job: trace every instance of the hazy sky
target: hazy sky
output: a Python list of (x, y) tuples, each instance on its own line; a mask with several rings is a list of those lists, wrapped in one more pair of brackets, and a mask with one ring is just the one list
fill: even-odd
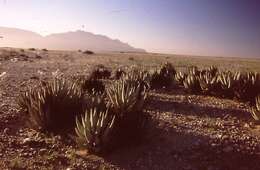
[(149, 51), (156, 52), (187, 54), (209, 55), (224, 56), (243, 56), (260, 57), (260, 0), (0, 0), (0, 26), (14, 27), (31, 30), (40, 33), (44, 35), (57, 32), (63, 32), (80, 29), (98, 34), (103, 34), (115, 39), (119, 39), (136, 47), (143, 48)]

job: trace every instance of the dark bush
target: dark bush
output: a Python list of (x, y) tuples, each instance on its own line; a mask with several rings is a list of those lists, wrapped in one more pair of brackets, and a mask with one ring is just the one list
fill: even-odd
[(157, 69), (151, 76), (151, 80), (150, 84), (152, 89), (167, 88), (171, 87), (174, 81), (175, 77), (176, 71), (172, 64), (168, 63), (164, 63), (166, 64), (162, 65), (159, 71)]
[(36, 51), (36, 49), (34, 48), (29, 48), (28, 50), (32, 51)]
[(111, 71), (109, 69), (102, 65), (99, 65), (95, 67), (90, 74), (90, 78), (93, 79), (109, 79), (111, 76)]
[(82, 53), (87, 54), (91, 55), (95, 53), (94, 52), (89, 50), (87, 50)]
[(104, 93), (105, 89), (105, 87), (104, 83), (100, 80), (91, 78), (87, 78), (87, 79), (82, 80), (81, 86), (83, 91), (86, 92), (90, 93), (88, 94), (96, 93), (100, 94)]
[(134, 61), (134, 58), (132, 57), (127, 58), (131, 61)]
[(127, 73), (125, 71), (119, 68), (120, 69), (116, 69), (114, 72), (113, 78), (117, 80), (120, 80), (118, 79), (122, 78), (122, 76), (123, 76)]

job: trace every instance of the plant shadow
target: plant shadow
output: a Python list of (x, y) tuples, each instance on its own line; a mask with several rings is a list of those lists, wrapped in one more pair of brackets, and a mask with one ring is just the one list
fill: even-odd
[(160, 127), (156, 126), (150, 126), (149, 132), (143, 141), (139, 145), (126, 147), (113, 151), (113, 153), (105, 155), (104, 159), (117, 168), (129, 170), (133, 169), (140, 170), (138, 169), (166, 170), (201, 169), (224, 169), (229, 170), (235, 169), (239, 170), (246, 169), (251, 169), (253, 170), (260, 166), (259, 155), (252, 155), (235, 151), (225, 152), (221, 151), (220, 148), (213, 147), (209, 143), (210, 139), (208, 136), (204, 136), (191, 133), (182, 132), (178, 132), (173, 128)]
[[(156, 96), (154, 97), (149, 98), (149, 101), (148, 108), (155, 111), (166, 112), (172, 112), (184, 115), (190, 115), (202, 117), (221, 118), (227, 117), (228, 116), (237, 118), (241, 120), (245, 120), (247, 121), (252, 120), (251, 115), (248, 110), (237, 108), (229, 108), (225, 107), (221, 108), (219, 107), (205, 106), (198, 104), (186, 101), (167, 100), (163, 100)], [(183, 94), (182, 91), (181, 93), (177, 93), (179, 94)]]

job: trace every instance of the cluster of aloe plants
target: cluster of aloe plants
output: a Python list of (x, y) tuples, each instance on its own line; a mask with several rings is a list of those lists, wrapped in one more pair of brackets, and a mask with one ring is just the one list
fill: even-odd
[(252, 103), (253, 103), (255, 98), (259, 93), (260, 95), (260, 75), (259, 73), (255, 73), (249, 72), (250, 73), (240, 74), (240, 75), (236, 80), (236, 84), (237, 84), (234, 90), (234, 93), (235, 97), (244, 101), (249, 101)]
[[(24, 112), (28, 114), (29, 125), (33, 128), (44, 132), (57, 133), (71, 132), (75, 131), (77, 141), (85, 146), (92, 152), (101, 152), (111, 147), (122, 140), (125, 141), (131, 141), (137, 137), (138, 133), (141, 133), (146, 123), (147, 117), (144, 111), (149, 88), (158, 88), (171, 87), (174, 80), (193, 93), (201, 93), (238, 99), (252, 102), (258, 94), (260, 95), (260, 77), (258, 73), (220, 72), (215, 66), (200, 70), (196, 67), (189, 68), (187, 73), (181, 72), (177, 72), (170, 63), (165, 63), (159, 70), (152, 74), (144, 70), (134, 69), (127, 73), (121, 70), (117, 78), (106, 86), (100, 78), (104, 79), (111, 74), (98, 72), (92, 74), (87, 78), (80, 78), (75, 81), (55, 78), (54, 80), (29, 89), (19, 97), (19, 104)], [(256, 99), (255, 105), (251, 110), (252, 115), (256, 120), (260, 120), (260, 96)]]
[(192, 93), (201, 93), (218, 96), (232, 99), (235, 98), (242, 101), (246, 101), (252, 103), (257, 95), (260, 94), (260, 75), (257, 73), (253, 73), (251, 72), (247, 73), (224, 71), (220, 72), (216, 67), (212, 66), (205, 69), (200, 70), (196, 67), (189, 68), (187, 73), (177, 72), (175, 79), (178, 83), (182, 85)]
[[(189, 68), (187, 73), (181, 72), (177, 72), (175, 76), (175, 80), (181, 85), (182, 85), (191, 92), (196, 94), (201, 93), (221, 97), (240, 100), (240, 101), (249, 102), (250, 105), (257, 103), (250, 110), (252, 116), (255, 120), (260, 121), (260, 74), (251, 72), (246, 73), (226, 71), (219, 71), (216, 67), (212, 66), (208, 68), (200, 70), (196, 67)], [(256, 102), (255, 100), (256, 97)]]
[(144, 79), (142, 77), (143, 73), (136, 74), (130, 73), (126, 76), (110, 85), (102, 96), (97, 96), (94, 94), (86, 97), (88, 98), (85, 103), (85, 115), (81, 116), (81, 119), (77, 119), (77, 125), (75, 129), (78, 136), (78, 140), (86, 146), (90, 151), (98, 153), (103, 151), (114, 145), (122, 140), (132, 141), (130, 139), (138, 133), (143, 125), (145, 118), (143, 110), (147, 94), (147, 88), (142, 84)]
[(246, 73), (242, 73), (238, 72), (234, 73), (228, 72), (222, 72), (219, 76), (219, 81), (221, 84), (222, 91), (222, 95), (225, 97), (231, 98), (235, 98), (242, 101), (247, 101), (251, 103), (253, 103), (255, 98), (259, 93), (260, 95), (260, 75), (257, 73), (251, 73), (253, 72)]
[(217, 68), (212, 66), (212, 67), (206, 69), (200, 70), (196, 67), (190, 67), (187, 74), (185, 73), (180, 72), (176, 74), (175, 79), (180, 83), (178, 84), (183, 84), (183, 86), (191, 92), (196, 94), (202, 92), (206, 94), (209, 94), (216, 90), (217, 82), (217, 72), (218, 72)]
[(120, 79), (112, 83), (102, 92), (97, 93), (95, 87), (90, 90), (85, 90), (84, 87), (85, 82), (83, 78), (76, 81), (61, 79), (57, 79), (38, 86), (34, 88), (30, 88), (19, 97), (19, 104), (23, 111), (28, 114), (29, 125), (34, 129), (49, 133), (57, 133), (61, 134), (68, 133), (72, 133), (75, 129), (76, 140), (91, 152), (99, 153), (104, 151), (110, 147), (124, 139), (124, 140), (131, 141), (144, 125), (145, 115), (143, 111), (149, 88), (147, 76), (147, 73), (139, 70), (134, 70)]

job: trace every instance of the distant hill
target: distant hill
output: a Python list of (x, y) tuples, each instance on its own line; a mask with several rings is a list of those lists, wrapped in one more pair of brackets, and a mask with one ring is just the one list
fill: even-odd
[(95, 51), (116, 51), (139, 52), (146, 52), (142, 49), (135, 48), (126, 43), (124, 43), (119, 40), (114, 40), (106, 36), (102, 35), (97, 35), (89, 32), (81, 31), (70, 32), (54, 34), (51, 34), (47, 36), (42, 36), (39, 34), (30, 31), (14, 28), (0, 27), (0, 47), (5, 47), (28, 48), (46, 48), (56, 50), (79, 50), (77, 49), (85, 50), (87, 49)]

